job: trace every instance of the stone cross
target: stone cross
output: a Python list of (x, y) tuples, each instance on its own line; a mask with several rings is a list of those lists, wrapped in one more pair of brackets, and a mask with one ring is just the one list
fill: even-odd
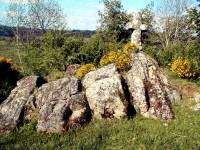
[(143, 31), (147, 30), (148, 26), (146, 24), (142, 24), (142, 18), (145, 17), (146, 16), (143, 16), (141, 17), (139, 13), (135, 13), (133, 16), (133, 17), (132, 21), (127, 23), (126, 26), (126, 30), (132, 29), (134, 30), (131, 36), (131, 44), (135, 45), (139, 50), (142, 50), (142, 31)]

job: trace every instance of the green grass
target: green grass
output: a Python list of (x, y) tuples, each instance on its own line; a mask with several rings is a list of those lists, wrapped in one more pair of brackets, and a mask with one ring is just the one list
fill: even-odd
[(36, 129), (35, 124), (29, 123), (17, 131), (7, 134), (0, 136), (0, 149), (6, 150), (7, 149), (49, 149), (47, 150), (56, 149), (67, 149), (71, 150), (78, 149), (100, 149), (107, 150), (138, 149), (176, 149), (174, 150), (183, 149), (200, 149), (200, 116), (199, 112), (195, 112), (191, 111), (186, 107), (175, 106), (174, 110), (176, 114), (176, 118), (174, 121), (168, 122), (143, 118), (142, 116), (138, 115), (132, 119), (128, 120), (98, 121), (94, 121), (89, 124), (83, 128), (75, 130), (70, 131), (64, 135), (48, 134), (42, 134), (36, 133)]
[(15, 48), (16, 46), (15, 42), (10, 42), (9, 40), (5, 41), (7, 40), (0, 40), (0, 55), (8, 57), (13, 59), (15, 54), (14, 55), (14, 51), (17, 49)]

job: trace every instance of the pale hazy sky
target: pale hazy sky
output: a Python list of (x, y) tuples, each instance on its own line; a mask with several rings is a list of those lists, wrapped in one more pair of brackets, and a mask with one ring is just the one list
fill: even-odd
[[(103, 10), (103, 5), (100, 1), (102, 0), (57, 0), (60, 4), (63, 9), (67, 19), (67, 24), (70, 29), (87, 29), (92, 30), (96, 29), (98, 18), (98, 12), (99, 10)], [(125, 10), (130, 13), (133, 12), (138, 11), (138, 10), (143, 8), (153, 0), (122, 0), (121, 1)], [(0, 19), (4, 17), (2, 16), (5, 16), (5, 12), (7, 8), (9, 0), (0, 0)], [(160, 0), (154, 0), (155, 1), (155, 5), (159, 3)], [(192, 0), (195, 1), (197, 0)], [(27, 0), (23, 0), (25, 1)]]

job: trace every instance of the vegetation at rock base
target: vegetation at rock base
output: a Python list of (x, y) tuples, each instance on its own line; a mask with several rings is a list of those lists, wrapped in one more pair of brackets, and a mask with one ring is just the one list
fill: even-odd
[(80, 68), (79, 67), (75, 73), (75, 75), (78, 79), (82, 79), (85, 75), (91, 71), (97, 70), (96, 69), (96, 68), (94, 64), (84, 64), (86, 65), (82, 65)]
[(131, 62), (131, 61), (128, 55), (122, 52), (114, 51), (112, 51), (102, 57), (100, 61), (100, 65), (102, 66), (107, 65), (111, 63), (115, 64), (115, 66), (119, 69), (123, 69), (127, 67)]
[(64, 78), (66, 73), (64, 71), (60, 71), (56, 69), (54, 70), (47, 76), (47, 80), (49, 81), (53, 81), (61, 78)]
[(51, 134), (40, 134), (36, 132), (36, 124), (31, 123), (27, 123), (24, 127), (14, 132), (7, 134), (1, 135), (0, 140), (0, 149), (47, 149), (51, 150), (56, 149), (107, 149), (123, 149), (127, 150), (138, 149), (198, 149), (200, 146), (199, 136), (200, 128), (200, 119), (199, 112), (193, 112), (186, 106), (182, 107), (174, 106), (174, 110), (177, 115), (176, 120), (169, 122), (163, 122), (156, 120), (146, 119), (139, 115), (132, 119), (128, 120), (117, 120), (109, 121), (107, 120), (95, 121), (80, 129), (72, 130), (67, 133), (63, 135)]

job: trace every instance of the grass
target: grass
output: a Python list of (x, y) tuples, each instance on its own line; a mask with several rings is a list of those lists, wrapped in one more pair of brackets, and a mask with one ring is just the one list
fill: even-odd
[(165, 122), (157, 120), (147, 119), (139, 115), (129, 120), (116, 120), (110, 121), (106, 120), (100, 121), (94, 121), (82, 128), (76, 130), (72, 130), (67, 133), (63, 135), (49, 134), (40, 134), (36, 132), (36, 124), (28, 123), (23, 127), (17, 131), (0, 136), (0, 149), (6, 150), (7, 149), (46, 149), (50, 150), (57, 149), (67, 149), (71, 150), (82, 149), (95, 149), (111, 150), (130, 149), (130, 150), (137, 149), (180, 149), (200, 149), (200, 116), (199, 112), (194, 112), (186, 107), (174, 106), (174, 110), (176, 115), (176, 119), (170, 122)]
[(184, 87), (184, 84), (192, 84), (193, 87), (198, 87), (199, 89), (200, 85), (200, 80), (198, 79), (182, 79), (176, 75), (176, 74), (169, 70), (170, 69), (165, 68), (164, 71), (168, 76), (171, 82), (172, 80), (174, 83), (174, 81), (178, 83), (179, 84), (183, 85)]
[(16, 48), (14, 47), (16, 47), (16, 43), (14, 42), (12, 42), (8, 40), (0, 40), (0, 55), (5, 56), (9, 58), (15, 59), (16, 55), (15, 57), (16, 54), (15, 53)]

